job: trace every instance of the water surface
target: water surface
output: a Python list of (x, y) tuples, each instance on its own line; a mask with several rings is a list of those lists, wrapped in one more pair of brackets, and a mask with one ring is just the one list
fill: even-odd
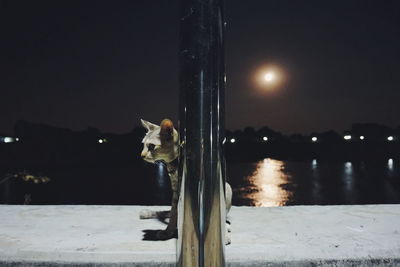
[(400, 182), (399, 163), (392, 159), (386, 161), (374, 162), (320, 162), (316, 160), (306, 161), (283, 161), (268, 158), (254, 163), (237, 163), (228, 165), (227, 175), (234, 189), (234, 205), (271, 206), (300, 205), (329, 205), (352, 204), (377, 204), (400, 203)]
[[(257, 162), (249, 163), (227, 163), (227, 178), (233, 189), (233, 205), (262, 206), (311, 205), (366, 204), (379, 204), (400, 203), (400, 160), (391, 159), (375, 162), (339, 162), (311, 160), (307, 161), (285, 161), (268, 158)], [(110, 166), (94, 167), (58, 167), (34, 169), (28, 169), (27, 171), (48, 176), (51, 180), (48, 184), (28, 182), (14, 178), (0, 185), (0, 203), (17, 204), (88, 204), (111, 205), (169, 205), (171, 195), (169, 182), (163, 167), (144, 163), (121, 167)], [(19, 171), (3, 168), (0, 172), (0, 179), (8, 173)]]

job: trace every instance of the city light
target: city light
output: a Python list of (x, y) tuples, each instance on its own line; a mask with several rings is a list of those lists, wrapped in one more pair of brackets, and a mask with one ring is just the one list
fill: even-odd
[(14, 138), (10, 137), (4, 137), (3, 142), (6, 143), (11, 143), (15, 141)]
[(318, 140), (318, 138), (316, 137), (312, 137), (312, 142), (317, 142)]
[(104, 140), (100, 139), (99, 138), (98, 143), (102, 144), (100, 143), (103, 143), (103, 141)]
[(346, 140), (351, 140), (352, 136), (351, 138), (351, 135), (345, 135), (344, 138)]
[(389, 141), (393, 141), (394, 139), (394, 137), (392, 136), (388, 136), (387, 139)]
[(19, 140), (19, 138), (17, 138), (6, 136), (0, 136), (0, 143), (9, 143), (18, 142)]
[(263, 141), (268, 141), (268, 137), (264, 136), (263, 139)]
[(231, 138), (230, 141), (231, 143), (235, 143), (236, 142), (235, 138)]
[(363, 136), (358, 137), (361, 139), (359, 140), (364, 140), (366, 138)]

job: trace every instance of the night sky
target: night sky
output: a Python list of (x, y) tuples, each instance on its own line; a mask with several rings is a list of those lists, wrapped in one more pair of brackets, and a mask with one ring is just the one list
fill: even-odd
[[(140, 117), (157, 123), (166, 117), (178, 120), (178, 37), (179, 31), (178, 2), (174, 0), (86, 1), (3, 1), (0, 5), (0, 133), (11, 133), (16, 120), (20, 119), (80, 130), (93, 126), (103, 131), (119, 133), (128, 132), (139, 123)], [(400, 1), (350, 1), (226, 0), (226, 63), (227, 77), (226, 102), (226, 128), (232, 129), (267, 126), (287, 134), (297, 132), (306, 133), (331, 129), (342, 131), (355, 122), (375, 122), (393, 126), (400, 126)], [(254, 74), (263, 64), (272, 64), (279, 67), (285, 74), (284, 82), (273, 90), (261, 90), (253, 79)]]

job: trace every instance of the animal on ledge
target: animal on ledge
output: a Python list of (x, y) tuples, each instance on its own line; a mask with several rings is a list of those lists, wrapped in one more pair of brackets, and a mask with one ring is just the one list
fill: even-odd
[[(155, 218), (162, 219), (169, 218), (168, 227), (164, 230), (159, 230), (152, 233), (149, 239), (160, 240), (167, 240), (177, 236), (177, 208), (179, 196), (179, 185), (180, 183), (178, 175), (179, 140), (179, 135), (176, 129), (175, 129), (172, 121), (168, 119), (164, 119), (159, 126), (147, 121), (141, 120), (143, 127), (148, 130), (142, 141), (144, 145), (140, 156), (146, 161), (150, 163), (156, 163), (161, 162), (166, 165), (172, 188), (172, 196), (171, 211), (160, 211), (142, 210), (140, 214), (140, 219), (148, 219)], [(227, 183), (225, 185), (226, 192), (225, 196), (226, 200), (226, 213), (227, 215), (231, 207), (232, 191), (231, 186)], [(227, 233), (225, 243), (230, 245), (230, 237)], [(229, 234), (230, 231), (229, 222), (227, 221), (226, 229)]]

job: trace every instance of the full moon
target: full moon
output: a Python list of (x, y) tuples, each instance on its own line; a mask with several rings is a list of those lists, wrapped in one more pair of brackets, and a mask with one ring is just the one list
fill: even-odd
[(280, 67), (275, 65), (267, 64), (269, 65), (262, 65), (258, 67), (254, 70), (254, 74), (252, 79), (255, 85), (259, 90), (260, 88), (260, 92), (273, 92), (281, 88), (285, 80), (285, 74), (284, 70)]
[(269, 73), (265, 73), (264, 76), (264, 80), (267, 82), (272, 82), (275, 78), (275, 76), (273, 72), (267, 72)]

